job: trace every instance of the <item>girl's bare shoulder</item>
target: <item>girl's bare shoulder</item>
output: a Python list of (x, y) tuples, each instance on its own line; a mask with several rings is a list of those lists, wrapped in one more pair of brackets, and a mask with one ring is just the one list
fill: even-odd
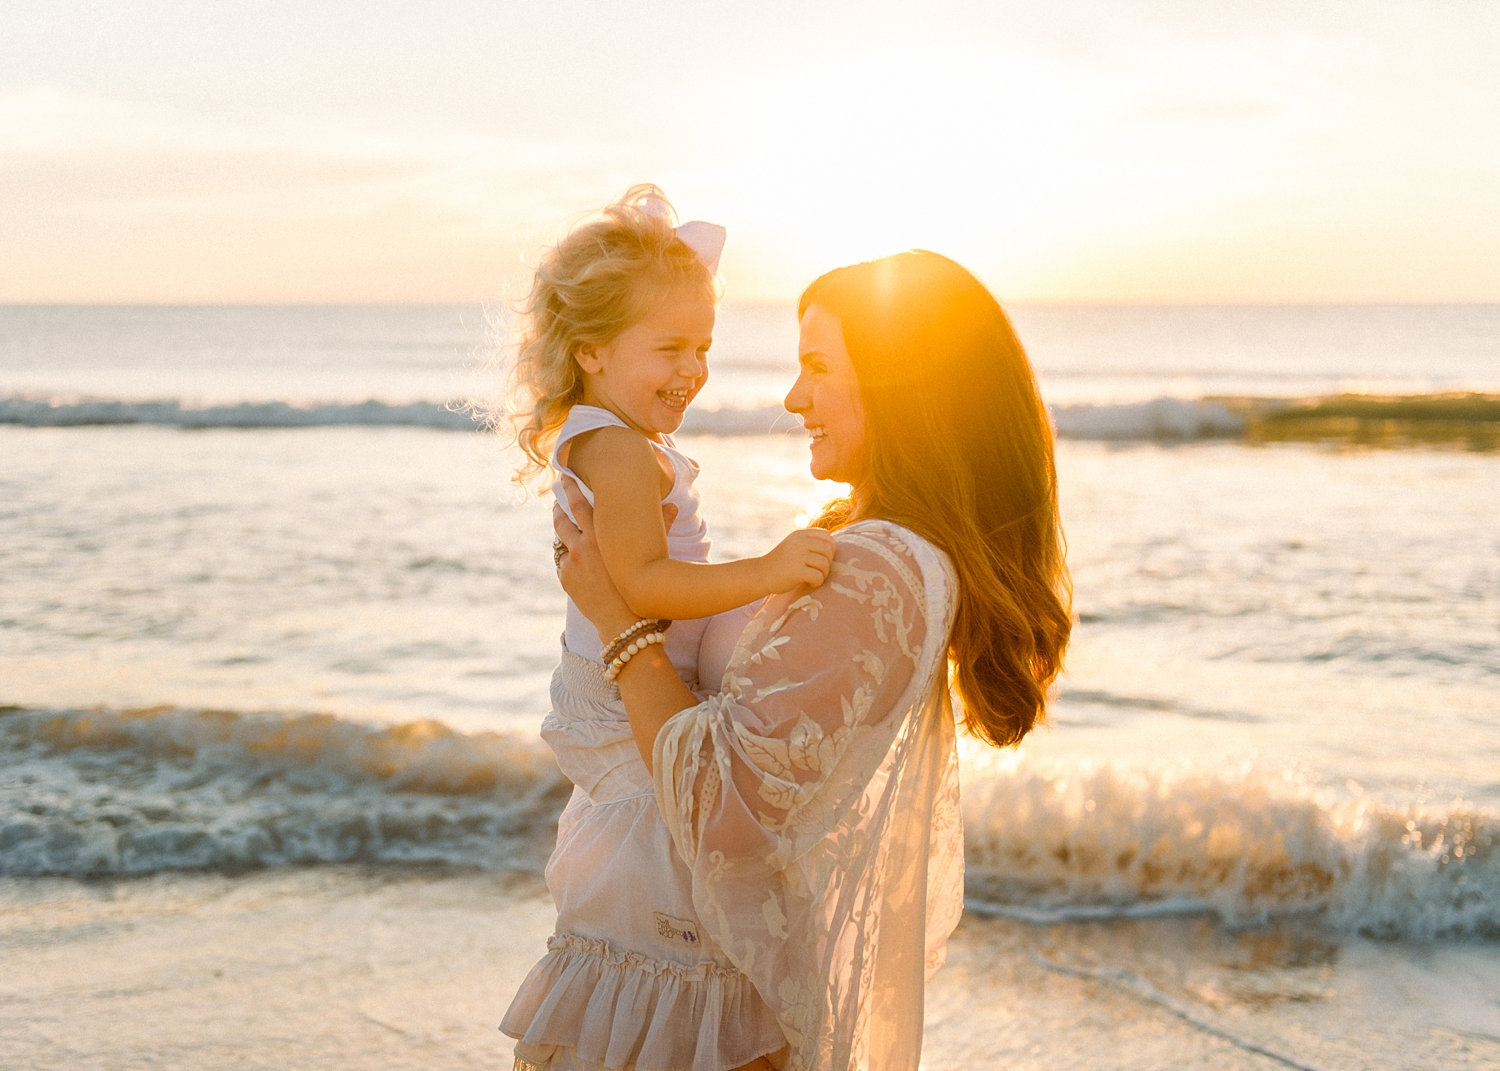
[(581, 434), (570, 442), (568, 465), (597, 492), (601, 481), (640, 480), (650, 476), (659, 477), (663, 471), (662, 459), (646, 437), (632, 429), (616, 426), (606, 426)]

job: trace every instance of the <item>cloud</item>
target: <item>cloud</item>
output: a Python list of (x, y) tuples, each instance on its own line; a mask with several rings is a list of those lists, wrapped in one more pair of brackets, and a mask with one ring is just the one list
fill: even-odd
[(208, 118), (124, 101), (77, 95), (41, 88), (0, 95), (0, 154), (11, 182), (59, 208), (107, 203), (163, 210), (223, 212), (241, 208), (260, 212), (278, 204), (299, 213), (310, 199), (320, 211), (335, 207), (345, 212), (380, 207), (392, 199), (425, 198), (436, 204), (451, 192), (460, 202), (477, 180), (506, 178), (516, 185), (569, 168), (594, 167), (597, 150), (563, 144), (534, 144), (502, 138), (446, 135), (352, 127), (348, 124), (283, 117), (246, 119)]
[[(106, 286), (105, 300), (210, 300), (209, 283), (250, 287), (260, 298), (297, 299), (285, 286), (302, 264), (317, 263), (329, 271), (327, 280), (311, 280), (310, 297), (400, 299), (426, 257), (430, 270), (412, 299), (441, 297), (443, 285), (468, 298), (488, 292), (535, 237), (528, 228), (600, 199), (599, 174), (628, 163), (631, 149), (598, 142), (543, 141), (283, 117), (217, 117), (46, 88), (0, 93), (0, 227), (11, 247), (0, 269), (0, 300), (65, 300), (82, 281)], [(250, 279), (251, 264), (267, 276)]]
[[(733, 230), (725, 271), (732, 296), (784, 297), (828, 264), (919, 243), (963, 258), (1007, 293), (1055, 299), (1317, 299), (1348, 294), (1337, 249), (1357, 250), (1361, 292), (1373, 298), (1500, 294), (1492, 188), (1500, 181), (1499, 76), (1490, 54), (1500, 5), (1311, 6), (1278, 0), (1245, 12), (1153, 0), (1080, 0), (1065, 18), (1033, 4), (956, 0), (915, 7), (878, 0), (723, 9), (673, 0), (647, 17), (631, 5), (456, 5), (436, 14), (395, 7), (360, 20), (341, 10), (189, 7), (144, 20), (122, 10), (75, 36), (43, 5), (0, 38), (0, 68), (26, 83), (0, 92), (0, 300), (390, 300), (486, 295), (576, 217), (642, 179), (660, 182), (688, 215), (717, 219)], [(1309, 264), (1335, 265), (1311, 280)]]

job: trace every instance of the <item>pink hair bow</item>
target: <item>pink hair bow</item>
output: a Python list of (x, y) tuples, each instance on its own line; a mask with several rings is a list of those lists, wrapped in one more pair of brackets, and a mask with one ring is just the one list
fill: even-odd
[(726, 229), (721, 225), (699, 220), (692, 220), (684, 223), (676, 228), (676, 234), (697, 256), (711, 274), (717, 274), (720, 257), (727, 238)]
[[(691, 220), (683, 223), (675, 228), (676, 236), (694, 252), (711, 274), (717, 274), (720, 257), (728, 234), (723, 226), (699, 220)], [(646, 198), (643, 207), (647, 214), (670, 221), (672, 214), (666, 203), (652, 194)]]

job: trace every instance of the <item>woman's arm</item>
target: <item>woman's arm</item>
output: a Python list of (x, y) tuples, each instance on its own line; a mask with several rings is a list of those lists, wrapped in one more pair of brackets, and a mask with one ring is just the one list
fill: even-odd
[(654, 763), (658, 800), (680, 852), (687, 861), (706, 855), (741, 860), (736, 866), (783, 865), (843, 821), (889, 753), (915, 744), (910, 722), (941, 687), (944, 644), (928, 641), (927, 598), (922, 569), (898, 535), (851, 531), (840, 535), (836, 560), (827, 582), (817, 590), (769, 599), (741, 637), (721, 690), (659, 728)]
[(705, 617), (741, 606), (771, 593), (792, 590), (803, 584), (817, 586), (826, 576), (833, 554), (832, 536), (815, 528), (793, 532), (767, 555), (714, 564), (673, 560), (669, 555), (659, 504), (663, 476), (655, 449), (639, 434), (626, 428), (604, 427), (572, 442), (567, 463), (595, 492), (594, 518), (602, 560), (626, 604), (641, 617), (680, 619)]

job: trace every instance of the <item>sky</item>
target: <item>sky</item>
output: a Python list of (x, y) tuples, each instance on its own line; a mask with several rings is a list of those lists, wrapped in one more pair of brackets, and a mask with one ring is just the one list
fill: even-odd
[(1008, 301), (1297, 303), (1500, 301), (1500, 4), (1489, 0), (974, 2), (615, 0), (435, 0), (431, 3), (201, 0), (0, 0), (0, 302), (490, 302), (514, 298), (543, 245), (638, 181), (659, 183), (684, 217), (719, 221), (730, 230), (722, 270), (727, 300), (787, 300), (823, 269), (906, 248), (933, 248), (966, 263)]

